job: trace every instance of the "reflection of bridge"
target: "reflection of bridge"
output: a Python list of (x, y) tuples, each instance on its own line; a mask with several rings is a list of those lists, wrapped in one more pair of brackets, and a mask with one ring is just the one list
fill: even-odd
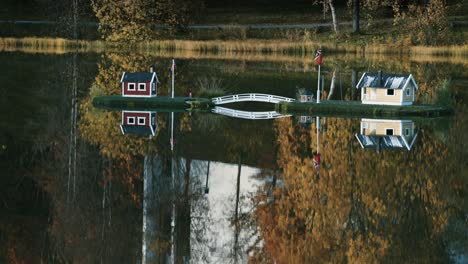
[(246, 94), (241, 94), (224, 96), (220, 97), (212, 98), (212, 102), (216, 105), (238, 102), (250, 101), (259, 102), (277, 103), (282, 102), (290, 102), (295, 101), (295, 99), (279, 96), (266, 94), (248, 93)]
[(283, 115), (278, 113), (274, 111), (260, 112), (253, 112), (237, 110), (232, 109), (223, 107), (216, 106), (212, 111), (214, 113), (232, 117), (246, 119), (258, 120), (261, 119), (271, 119), (292, 116), (290, 115)]

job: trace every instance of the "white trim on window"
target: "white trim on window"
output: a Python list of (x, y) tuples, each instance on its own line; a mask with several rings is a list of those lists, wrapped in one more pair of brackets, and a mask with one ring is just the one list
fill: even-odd
[(407, 88), (406, 91), (406, 96), (410, 96), (410, 91), (411, 93), (410, 89), (412, 88)]
[(133, 116), (127, 116), (127, 124), (132, 125), (136, 124), (135, 123), (135, 117)]
[[(135, 91), (136, 89), (136, 84), (134, 83), (128, 83), (127, 86), (127, 90), (130, 91)], [(134, 88), (131, 88), (132, 87)]]
[[(387, 89), (386, 95), (389, 96), (395, 96), (396, 92), (395, 94), (395, 89)], [(390, 91), (394, 92), (392, 93), (394, 94), (389, 94)]]
[(138, 125), (144, 125), (146, 121), (146, 117), (138, 117)]
[(138, 83), (138, 91), (146, 91), (146, 83)]
[(386, 128), (385, 131), (385, 135), (394, 135), (394, 129), (392, 128)]

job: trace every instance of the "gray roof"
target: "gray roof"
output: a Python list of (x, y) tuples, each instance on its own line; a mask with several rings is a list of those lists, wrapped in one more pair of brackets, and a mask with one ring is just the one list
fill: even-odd
[(356, 134), (355, 136), (359, 142), (362, 148), (366, 148), (375, 149), (379, 148), (382, 149), (405, 149), (410, 150), (416, 138), (416, 135), (410, 143), (408, 143), (403, 136), (372, 136)]
[(124, 72), (121, 79), (121, 82), (150, 82), (155, 78), (154, 82), (158, 82), (158, 80), (157, 76), (155, 72), (151, 73), (152, 72), (144, 72), (130, 73)]
[(121, 125), (121, 130), (123, 134), (129, 133), (134, 134), (146, 136), (154, 136), (154, 130), (149, 126), (130, 125)]
[(369, 73), (365, 72), (361, 78), (356, 86), (358, 89), (367, 87), (372, 88), (395, 89), (402, 89), (406, 87), (410, 81), (411, 81), (416, 89), (419, 89), (412, 75), (410, 74), (381, 74), (382, 78), (381, 83), (379, 80), (379, 73)]

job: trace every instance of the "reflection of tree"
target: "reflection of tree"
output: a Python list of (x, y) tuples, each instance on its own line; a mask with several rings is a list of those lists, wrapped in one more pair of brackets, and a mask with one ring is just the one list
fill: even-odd
[[(277, 127), (279, 152), (278, 164), (283, 170), (284, 188), (275, 190), (275, 198), (272, 203), (261, 205), (257, 210), (262, 235), (265, 242), (263, 251), (253, 258), (258, 260), (268, 258), (281, 262), (341, 262), (345, 260), (361, 263), (402, 260), (406, 262), (416, 262), (447, 261), (448, 255), (442, 236), (444, 230), (450, 217), (457, 217), (453, 213), (463, 209), (460, 207), (462, 196), (445, 199), (446, 191), (455, 188), (466, 188), (452, 183), (448, 178), (440, 175), (447, 175), (447, 168), (457, 168), (457, 157), (449, 152), (447, 148), (428, 133), (423, 131), (418, 145), (410, 152), (383, 151), (378, 157), (373, 152), (360, 149), (353, 138), (353, 120), (328, 119), (327, 135), (320, 135), (323, 140), (322, 152), (323, 164), (319, 178), (314, 175), (311, 155), (298, 151), (307, 141), (303, 135), (297, 135), (297, 131), (288, 119), (277, 120)], [(315, 138), (315, 130), (311, 129), (306, 137)], [(456, 171), (452, 173), (455, 178), (459, 178)]]

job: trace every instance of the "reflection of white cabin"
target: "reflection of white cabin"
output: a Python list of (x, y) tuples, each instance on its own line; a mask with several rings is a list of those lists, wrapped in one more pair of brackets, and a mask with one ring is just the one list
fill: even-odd
[(129, 133), (147, 136), (151, 137), (155, 135), (155, 131), (157, 130), (157, 121), (156, 112), (148, 111), (131, 111), (124, 110), (122, 113), (122, 119), (120, 127), (123, 134)]
[(355, 135), (362, 148), (376, 149), (378, 152), (382, 149), (406, 149), (409, 151), (412, 147), (417, 136), (415, 129), (414, 122), (411, 120), (394, 120), (372, 119), (361, 119), (360, 134)]
[(363, 104), (397, 105), (412, 105), (415, 98), (415, 91), (419, 88), (411, 74), (384, 74), (380, 71), (377, 73), (364, 73), (356, 86), (357, 89), (361, 89), (361, 100)]

